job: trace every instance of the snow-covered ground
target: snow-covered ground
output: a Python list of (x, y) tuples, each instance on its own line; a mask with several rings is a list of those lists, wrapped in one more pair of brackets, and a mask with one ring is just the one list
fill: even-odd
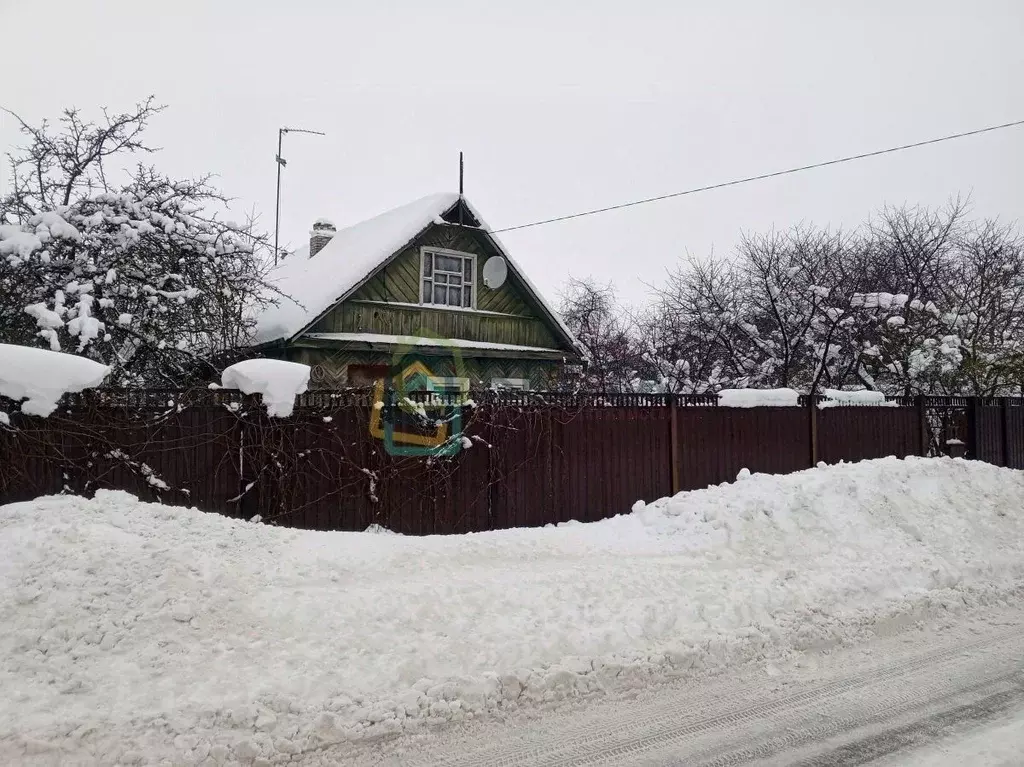
[(755, 767), (849, 767), (870, 764), (874, 767), (1018, 767), (1024, 763), (1024, 741), (1014, 717), (1024, 715), (1024, 688), (1019, 675), (1024, 651), (1024, 609), (1012, 600), (1007, 604), (936, 616), (894, 632), (886, 630), (861, 643), (820, 652), (809, 651), (765, 665), (749, 664), (725, 674), (681, 678), (643, 688), (565, 704), (553, 709), (523, 709), (507, 717), (477, 720), (441, 728), (424, 728), (405, 737), (341, 745), (304, 758), (303, 766), (448, 767), (668, 767)]
[(1024, 762), (1024, 710), (1019, 710), (997, 721), (967, 732), (954, 734), (909, 753), (901, 753), (879, 763), (878, 767), (1018, 767)]
[(138, 501), (123, 493), (99, 493), (94, 500), (56, 496), (0, 509), (0, 763), (91, 763), (226, 760), (268, 764), (331, 744), (633, 687), (680, 675), (698, 676), (749, 663), (765, 667), (801, 652), (861, 641), (881, 629), (1001, 600), (1024, 582), (1024, 474), (975, 462), (911, 457), (821, 468), (786, 476), (749, 475), (733, 484), (677, 495), (604, 522), (446, 537), (411, 538), (384, 533), (323, 533), (287, 530)]

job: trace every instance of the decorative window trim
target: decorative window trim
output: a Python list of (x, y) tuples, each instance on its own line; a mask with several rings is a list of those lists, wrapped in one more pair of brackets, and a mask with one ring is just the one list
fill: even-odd
[(526, 378), (491, 378), (491, 388), (501, 388), (511, 390), (526, 391), (530, 391), (530, 380)]
[[(477, 254), (442, 248), (427, 246), (421, 246), (420, 251), (420, 276), (418, 286), (419, 305), (423, 306), (441, 309), (476, 309), (478, 297), (478, 287), (476, 283), (477, 267)], [(469, 260), (471, 264), (469, 278), (466, 280), (465, 264), (461, 275), (457, 275), (459, 279), (459, 285), (464, 289), (469, 286), (471, 297), (470, 304), (457, 306), (446, 303), (433, 303), (432, 296), (430, 301), (424, 300), (425, 283), (429, 278), (432, 288), (436, 284), (433, 279), (436, 272), (436, 256), (445, 256)], [(431, 255), (431, 265), (429, 277), (427, 273), (427, 255)], [(456, 276), (454, 272), (442, 271), (447, 277)]]

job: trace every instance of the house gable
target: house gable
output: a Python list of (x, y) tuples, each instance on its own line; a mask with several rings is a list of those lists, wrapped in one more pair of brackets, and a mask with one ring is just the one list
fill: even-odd
[(481, 221), (471, 209), (464, 199), (460, 198), (457, 203), (440, 217), (448, 223), (462, 226), (480, 228), (486, 228)]
[[(347, 298), (309, 328), (309, 333), (375, 333), (391, 335), (430, 336), (561, 350), (570, 358), (577, 355), (559, 326), (548, 318), (547, 313), (534, 298), (522, 277), (510, 262), (508, 279), (497, 289), (486, 288), (483, 282), (483, 265), (489, 258), (502, 255), (486, 232), (471, 225), (480, 223), (465, 205), (460, 214), (467, 226), (434, 223), (385, 263)], [(466, 309), (421, 305), (421, 251), (422, 247), (433, 247), (475, 255), (475, 308)], [(458, 204), (443, 216), (443, 220), (459, 219)]]
[[(578, 360), (582, 352), (577, 341), (468, 201), (460, 195), (445, 193), (427, 196), (336, 232), (311, 258), (303, 248), (275, 268), (268, 278), (278, 291), (275, 302), (257, 316), (255, 342), (260, 348), (298, 349), (311, 343), (370, 342), (353, 337), (378, 336), (377, 344), (387, 344), (384, 337), (433, 337), (480, 344), (476, 349), (501, 350), (504, 355), (529, 359)], [(473, 307), (421, 305), (420, 249), (425, 247), (449, 251), (449, 255), (472, 254), (474, 263)], [(466, 275), (451, 271), (452, 260), (440, 265), (444, 253), (436, 252), (437, 275), (432, 284), (435, 292), (447, 285), (447, 298), (468, 301), (467, 290), (457, 293)], [(509, 275), (504, 284), (492, 290), (483, 284), (483, 265), (494, 256), (504, 256)]]

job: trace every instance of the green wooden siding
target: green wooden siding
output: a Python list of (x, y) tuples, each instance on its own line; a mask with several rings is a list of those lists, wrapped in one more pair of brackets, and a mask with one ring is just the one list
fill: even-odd
[[(350, 299), (326, 316), (312, 328), (310, 332), (371, 332), (402, 335), (433, 335), (439, 337), (560, 349), (565, 346), (558, 341), (540, 312), (511, 273), (504, 285), (494, 290), (483, 287), (482, 272), (484, 261), (497, 254), (487, 239), (475, 231), (449, 226), (433, 226), (358, 290)], [(388, 306), (362, 301), (420, 304), (420, 248), (425, 246), (438, 247), (477, 255), (475, 282), (477, 313), (439, 308)], [(488, 315), (483, 312), (497, 312), (504, 316)]]
[[(475, 230), (436, 224), (401, 252), (391, 262), (357, 290), (353, 295), (311, 327), (309, 333), (365, 333), (445, 339), (453, 338), (547, 349), (574, 356), (512, 272), (503, 286), (494, 290), (483, 287), (482, 268), (487, 259), (498, 254), (485, 236)], [(536, 359), (537, 353), (487, 351), (466, 349), (443, 356), (422, 358), (435, 375), (468, 378), (473, 386), (490, 386), (495, 378), (527, 379), (535, 390), (546, 389), (553, 374), (561, 368), (560, 353), (556, 359)], [(420, 248), (425, 246), (476, 254), (476, 310), (462, 310), (420, 305)], [(311, 387), (334, 388), (347, 386), (349, 365), (395, 365), (394, 353), (339, 342), (306, 340), (270, 353), (311, 366)]]
[[(458, 363), (451, 356), (435, 358), (427, 357), (422, 358), (434, 375), (469, 378), (472, 387), (490, 387), (494, 378), (524, 378), (530, 381), (531, 389), (542, 390), (547, 388), (552, 377), (560, 367), (559, 362), (537, 360), (477, 358), (462, 358)], [(394, 365), (393, 356), (388, 353), (347, 350), (335, 350), (308, 348), (291, 348), (283, 354), (288, 360), (310, 365), (312, 369), (310, 387), (316, 389), (332, 389), (347, 386), (347, 370), (349, 365)]]
[(559, 345), (545, 324), (537, 318), (492, 315), (466, 311), (448, 310), (437, 308), (364, 303), (350, 300), (326, 317), (311, 330), (315, 333), (343, 332), (388, 334), (404, 336), (450, 338), (558, 349)]

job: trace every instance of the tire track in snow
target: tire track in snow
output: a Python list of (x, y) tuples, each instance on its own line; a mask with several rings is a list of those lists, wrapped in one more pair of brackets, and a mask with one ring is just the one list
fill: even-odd
[[(793, 752), (828, 739), (916, 713), (949, 710), (995, 695), (1013, 699), (1024, 696), (1020, 673), (1024, 636), (1016, 627), (966, 641), (962, 630), (954, 639), (890, 664), (878, 664), (782, 695), (765, 692), (770, 679), (739, 686), (725, 682), (672, 691), (643, 704), (620, 703), (593, 715), (584, 714), (559, 730), (545, 725), (495, 739), (484, 746), (456, 751), (446, 747), (401, 759), (404, 764), (477, 765), (481, 767), (512, 767), (516, 765), (679, 764), (724, 767), (772, 759), (775, 755), (790, 754), (783, 763), (792, 764)], [(837, 752), (834, 762), (810, 762), (817, 765), (853, 763)]]
[[(782, 734), (752, 746), (730, 750), (710, 760), (703, 755), (697, 755), (698, 763), (707, 767), (726, 767), (753, 763), (780, 755), (784, 756), (784, 764), (792, 764), (793, 751), (809, 743), (820, 750), (821, 742), (836, 736), (883, 725), (887, 722), (916, 712), (920, 717), (922, 708), (940, 707), (946, 716), (951, 711), (960, 711), (962, 715), (976, 703), (961, 705), (963, 700), (982, 696), (981, 700), (1002, 700), (1008, 708), (1016, 700), (1024, 699), (1024, 687), (1017, 683), (1017, 673), (1013, 672), (976, 684), (959, 687), (952, 693), (943, 693), (948, 687), (949, 679), (927, 687), (901, 687), (905, 692), (888, 696), (884, 705), (872, 705), (854, 715), (837, 717), (830, 715), (824, 723), (802, 724), (789, 716), (787, 725), (775, 724), (784, 728)], [(817, 766), (862, 764), (864, 760), (846, 748), (832, 749), (822, 762), (821, 757), (806, 763)], [(927, 728), (922, 721), (914, 721), (907, 729), (925, 732)], [(971, 679), (971, 673), (961, 673), (956, 678), (957, 683)], [(843, 701), (855, 708), (858, 701), (848, 701), (845, 697)], [(876, 735), (864, 739), (865, 743), (878, 739)], [(889, 752), (899, 747), (894, 741)], [(875, 756), (880, 756), (889, 751), (881, 751)], [(1001, 690), (991, 694), (993, 688)]]
[(932, 740), (945, 734), (951, 729), (965, 724), (978, 725), (1006, 713), (1022, 700), (1022, 690), (1019, 685), (1009, 690), (987, 696), (976, 702), (951, 708), (912, 723), (883, 729), (880, 734), (871, 735), (842, 745), (815, 758), (801, 762), (797, 767), (832, 767), (839, 765), (850, 767), (869, 763), (889, 754), (895, 753), (921, 742)]

